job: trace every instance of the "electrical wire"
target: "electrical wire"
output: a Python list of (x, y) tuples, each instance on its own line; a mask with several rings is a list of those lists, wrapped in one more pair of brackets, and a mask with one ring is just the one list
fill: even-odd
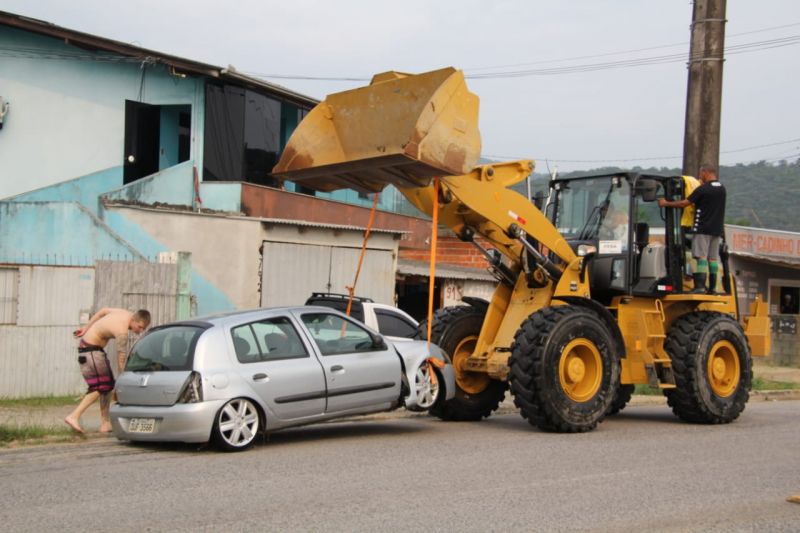
[[(484, 157), (502, 161), (507, 160), (533, 159), (540, 160), (550, 160), (561, 163), (630, 163), (644, 161), (671, 160), (679, 160), (684, 157), (681, 155), (659, 156), (648, 157), (632, 158), (604, 159), (594, 159), (590, 160), (584, 159), (578, 160), (549, 157), (542, 157), (538, 158), (510, 156), (486, 154), (481, 154)], [(777, 146), (800, 142), (800, 138), (796, 138), (777, 142), (721, 151), (720, 154), (736, 153), (768, 147)]]

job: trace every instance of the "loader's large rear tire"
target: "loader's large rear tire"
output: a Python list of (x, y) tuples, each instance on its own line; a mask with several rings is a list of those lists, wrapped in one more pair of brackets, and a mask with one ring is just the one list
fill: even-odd
[(623, 410), (631, 399), (636, 386), (632, 384), (620, 384), (617, 388), (609, 410), (606, 416), (611, 416), (616, 414)]
[(523, 417), (533, 425), (545, 430), (563, 432), (584, 432), (594, 429), (604, 418), (609, 410), (619, 383), (620, 363), (614, 352), (612, 338), (603, 321), (590, 310), (571, 306), (560, 306), (541, 309), (525, 320), (516, 335), (509, 362), (511, 391)]
[[(440, 393), (439, 398), (429, 412), (443, 420), (462, 421), (477, 421), (489, 416), (503, 400), (508, 385), (504, 382), (493, 380), (484, 374), (466, 371), (465, 366), (466, 360), (473, 353), (486, 312), (472, 306), (456, 306), (439, 310), (434, 315), (432, 324), (431, 341), (441, 347), (450, 357), (455, 371), (456, 381), (455, 396), (447, 402), (444, 394)], [(423, 321), (418, 328), (416, 338), (427, 339), (427, 321)]]
[(716, 312), (695, 312), (677, 319), (670, 329), (665, 344), (665, 349), (672, 359), (672, 366), (677, 388), (664, 390), (669, 405), (677, 416), (686, 422), (711, 424), (728, 423), (736, 419), (744, 409), (749, 398), (752, 376), (752, 364), (751, 353), (741, 326), (732, 317)]

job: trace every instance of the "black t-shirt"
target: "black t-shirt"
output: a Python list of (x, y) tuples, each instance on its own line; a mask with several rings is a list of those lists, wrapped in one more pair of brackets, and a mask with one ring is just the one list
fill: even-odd
[(723, 236), (724, 232), (724, 224), (726, 197), (726, 191), (723, 185), (719, 181), (716, 180), (704, 183), (694, 190), (687, 199), (695, 206), (695, 216), (692, 229), (694, 233), (716, 236)]

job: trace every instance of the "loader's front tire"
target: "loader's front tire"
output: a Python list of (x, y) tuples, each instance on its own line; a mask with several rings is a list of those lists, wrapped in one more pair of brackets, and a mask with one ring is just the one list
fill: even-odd
[(603, 420), (610, 408), (619, 382), (620, 364), (615, 352), (612, 338), (604, 322), (590, 310), (572, 306), (558, 306), (541, 309), (525, 320), (516, 334), (509, 363), (510, 368), (509, 381), (515, 404), (528, 422), (544, 430), (562, 432), (585, 432), (593, 429)]
[[(466, 371), (465, 362), (473, 352), (485, 317), (485, 312), (473, 306), (455, 306), (439, 310), (434, 314), (431, 333), (431, 342), (438, 345), (450, 356), (456, 377), (456, 385), (455, 396), (450, 400), (445, 400), (445, 394), (441, 394), (429, 413), (444, 420), (459, 421), (477, 421), (489, 416), (497, 408), (504, 398), (507, 387), (506, 383), (492, 379), (484, 374)], [(427, 321), (423, 321), (417, 329), (416, 338), (427, 339)]]
[(752, 359), (746, 337), (739, 323), (727, 315), (715, 312), (694, 312), (679, 318), (671, 327), (664, 345), (665, 349), (672, 359), (672, 366), (677, 388), (664, 390), (668, 403), (675, 415), (687, 422), (711, 424), (728, 423), (736, 419), (744, 409), (749, 398), (752, 376)]

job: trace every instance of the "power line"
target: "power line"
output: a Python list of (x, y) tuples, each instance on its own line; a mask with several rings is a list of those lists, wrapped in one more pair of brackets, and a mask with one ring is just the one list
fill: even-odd
[[(548, 160), (566, 163), (629, 163), (643, 161), (670, 160), (675, 160), (682, 159), (683, 155), (657, 156), (647, 157), (629, 158), (581, 160), (565, 159), (550, 157), (540, 157), (538, 158), (483, 154), (484, 157), (501, 160), (514, 160), (525, 159)], [(772, 143), (751, 146), (723, 151), (719, 152), (722, 154), (736, 153), (751, 150), (800, 142), (800, 138), (785, 140)]]
[[(631, 50), (540, 61), (513, 65), (470, 68), (463, 69), (467, 79), (488, 79), (570, 74), (574, 73), (662, 64), (687, 61), (686, 50), (679, 53), (573, 65), (568, 65), (546, 68), (479, 73), (475, 71), (531, 65), (563, 62), (581, 59), (587, 59), (627, 54), (636, 52), (687, 45), (688, 43), (661, 45)], [(726, 46), (725, 55), (735, 55), (756, 52), (786, 46), (800, 44), (800, 35), (792, 35), (783, 37)], [(370, 81), (370, 77), (311, 76), (305, 75), (244, 72), (249, 75), (265, 78), (292, 79), (310, 81), (342, 81), (359, 82)], [(735, 34), (729, 37), (746, 35), (799, 26), (800, 22)], [(698, 54), (697, 57), (689, 57), (689, 61), (703, 58)]]

